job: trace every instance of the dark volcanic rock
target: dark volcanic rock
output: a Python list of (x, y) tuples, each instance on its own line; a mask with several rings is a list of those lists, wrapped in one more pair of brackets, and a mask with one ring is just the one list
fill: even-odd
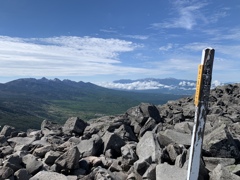
[(126, 113), (131, 122), (131, 124), (134, 128), (134, 132), (135, 134), (139, 134), (142, 128), (148, 120), (150, 118), (154, 119), (152, 120), (154, 121), (148, 122), (148, 123), (142, 131), (141, 134), (142, 135), (148, 130), (152, 130), (154, 125), (160, 122), (162, 122), (162, 119), (156, 106), (147, 103), (143, 103), (139, 105), (139, 106), (131, 108)]
[(121, 152), (121, 147), (125, 145), (125, 143), (123, 139), (118, 135), (114, 133), (111, 133), (107, 131), (102, 138), (103, 139), (104, 147), (103, 151), (105, 152), (110, 149), (113, 151), (113, 156), (116, 157), (120, 156)]
[(34, 176), (31, 178), (29, 179), (32, 180), (46, 180), (48, 179), (51, 180), (49, 179), (54, 180), (68, 180), (68, 179), (65, 175), (54, 172), (40, 171), (42, 172), (39, 172)]
[(32, 177), (31, 176), (26, 169), (20, 169), (14, 173), (14, 175), (15, 179), (20, 180), (28, 180)]
[(27, 155), (22, 158), (23, 163), (26, 165), (26, 169), (28, 172), (28, 173), (33, 175), (37, 173), (39, 171), (40, 171), (43, 165), (44, 164), (40, 161), (38, 161), (36, 157), (30, 154)]
[(156, 168), (156, 180), (166, 180), (164, 179), (173, 180), (185, 180), (187, 176), (187, 170), (185, 170), (185, 169), (174, 166), (172, 166), (166, 163), (162, 164), (158, 164)]
[(87, 124), (86, 122), (82, 120), (77, 117), (72, 117), (70, 118), (69, 118), (66, 122), (63, 127), (63, 131), (65, 134), (74, 133), (81, 135), (83, 134), (85, 127), (86, 129)]
[(234, 158), (239, 159), (240, 155), (239, 149), (238, 148), (228, 128), (225, 124), (222, 124), (221, 126), (215, 129), (210, 133), (204, 137), (203, 148), (211, 154), (211, 156), (215, 157), (230, 158)]
[(11, 135), (15, 130), (15, 128), (11, 126), (5, 125), (2, 129), (0, 133), (0, 135), (2, 135), (6, 137), (11, 136)]
[(8, 178), (12, 175), (13, 175), (14, 172), (11, 168), (7, 167), (1, 167), (0, 170), (0, 179), (3, 180)]
[(93, 156), (99, 155), (103, 153), (103, 142), (101, 138), (101, 137), (96, 134), (97, 135), (93, 135), (91, 139), (85, 140), (81, 140), (80, 142), (77, 146), (79, 150), (82, 155), (82, 157)]
[(55, 164), (57, 165), (57, 169), (61, 170), (63, 169), (70, 170), (77, 169), (79, 168), (79, 164), (78, 164), (80, 157), (80, 153), (77, 147), (74, 147), (70, 149), (65, 153), (58, 158), (56, 159)]
[(159, 144), (158, 143), (156, 136), (151, 131), (147, 131), (144, 135), (140, 140), (138, 144), (137, 143), (136, 151), (138, 156), (140, 160), (145, 160), (150, 158), (152, 162), (154, 162), (159, 163), (160, 161), (161, 153), (161, 149)]
[(231, 173), (225, 168), (220, 164), (210, 173), (210, 180), (223, 180), (227, 179), (231, 180), (229, 179), (234, 180), (240, 180), (240, 177), (232, 173)]
[(62, 126), (56, 123), (46, 120), (44, 120), (41, 125), (41, 130), (44, 135), (60, 135), (62, 132)]
[(13, 155), (9, 155), (11, 156), (5, 161), (3, 166), (6, 167), (8, 167), (14, 170), (14, 172), (22, 168), (22, 158), (20, 157), (16, 154), (11, 154)]

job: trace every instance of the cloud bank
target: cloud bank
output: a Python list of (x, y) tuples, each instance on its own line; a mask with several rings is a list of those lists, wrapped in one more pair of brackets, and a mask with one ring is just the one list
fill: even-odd
[[(121, 64), (122, 63), (118, 56), (122, 53), (130, 52), (138, 48), (138, 44), (132, 43), (133, 42), (117, 39), (107, 39), (88, 37), (80, 37), (66, 36), (47, 38), (16, 38), (4, 36), (0, 36), (0, 64), (1, 62), (0, 73), (1, 76), (17, 76), (21, 75), (32, 76), (73, 76), (77, 75), (81, 76), (116, 73), (123, 74), (131, 72), (136, 72), (141, 71), (144, 69), (133, 67), (128, 67)], [(116, 71), (120, 68), (121, 66), (121, 71)]]
[(115, 89), (132, 90), (146, 90), (153, 89), (166, 88), (170, 88), (170, 86), (164, 85), (159, 83), (155, 81), (135, 81), (137, 82), (127, 83), (118, 83), (106, 82), (98, 83), (97, 85), (108, 88)]

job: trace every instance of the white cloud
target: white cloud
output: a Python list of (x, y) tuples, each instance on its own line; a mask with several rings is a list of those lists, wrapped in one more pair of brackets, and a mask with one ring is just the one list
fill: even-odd
[(153, 27), (158, 28), (182, 28), (190, 30), (197, 24), (197, 20), (207, 21), (204, 15), (199, 11), (200, 9), (207, 5), (206, 3), (197, 1), (174, 1), (173, 6), (173, 10), (176, 16), (161, 23), (156, 23), (152, 24)]
[(202, 25), (210, 24), (218, 22), (220, 18), (221, 19), (227, 16), (228, 16), (228, 12), (230, 8), (223, 7), (218, 7), (215, 9), (210, 10), (212, 11), (207, 11), (205, 7), (208, 6), (212, 5), (211, 2), (203, 0), (204, 1), (190, 0), (183, 0), (179, 1), (175, 1), (171, 2), (173, 8), (171, 9), (170, 18), (163, 20), (163, 22), (157, 23), (153, 23), (151, 27), (159, 29), (162, 28), (181, 28), (189, 30), (192, 30), (195, 26)]
[(162, 88), (165, 87), (163, 88), (168, 88), (171, 86), (164, 85), (159, 83), (155, 81), (146, 81), (140, 82), (142, 81), (135, 81), (137, 82), (129, 83), (112, 83), (108, 82), (96, 83), (100, 86), (113, 89), (117, 89), (134, 90), (141, 90), (154, 89), (158, 89), (162, 87)]
[(220, 28), (216, 29), (205, 29), (201, 31), (210, 37), (207, 39), (210, 39), (212, 41), (219, 42), (223, 42), (223, 40), (238, 41), (240, 41), (240, 27), (223, 28), (218, 27)]
[(169, 42), (166, 46), (162, 46), (158, 49), (161, 51), (167, 51), (173, 48), (173, 45), (170, 43)]
[(121, 53), (130, 52), (136, 49), (138, 45), (131, 42), (118, 39), (107, 39), (88, 37), (81, 37), (65, 36), (49, 38), (16, 38), (4, 36), (0, 36), (0, 64), (1, 62), (0, 73), (1, 76), (91, 76), (101, 74), (124, 74), (140, 72), (144, 72), (145, 69), (134, 67), (125, 67), (118, 58)]
[(214, 80), (212, 83), (212, 88), (219, 86), (225, 85), (224, 84), (217, 80)]
[(196, 85), (196, 83), (185, 81), (181, 81), (179, 84), (179, 86), (191, 86), (195, 87)]
[(238, 52), (240, 48), (240, 45), (236, 45), (234, 44), (230, 45), (226, 44), (227, 45), (221, 45), (217, 43), (202, 43), (194, 42), (196, 43), (191, 43), (187, 44), (182, 48), (186, 50), (186, 51), (189, 50), (197, 52), (197, 51), (200, 52), (207, 47), (211, 47), (214, 48), (216, 53), (219, 54), (223, 55), (229, 58), (230, 59), (240, 58), (240, 54), (236, 52)]
[(126, 35), (123, 37), (126, 37), (134, 39), (145, 40), (149, 38), (149, 36), (143, 35)]

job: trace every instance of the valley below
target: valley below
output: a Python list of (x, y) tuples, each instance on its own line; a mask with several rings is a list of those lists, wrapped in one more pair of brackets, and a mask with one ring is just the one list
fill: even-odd
[(45, 119), (53, 121), (62, 124), (70, 117), (79, 117), (87, 121), (91, 119), (107, 115), (113, 115), (125, 113), (128, 108), (138, 105), (142, 102), (146, 102), (158, 105), (163, 104), (170, 100), (176, 100), (187, 95), (181, 95), (157, 93), (151, 93), (137, 92), (114, 90), (101, 87), (90, 83), (78, 82), (67, 80), (62, 81), (57, 79), (49, 80), (45, 78), (39, 79), (27, 78), (29, 79), (20, 79), (3, 84), (0, 84), (0, 126), (4, 126), (6, 124), (15, 126), (18, 130), (26, 130), (31, 128), (35, 129), (39, 128), (41, 122)]

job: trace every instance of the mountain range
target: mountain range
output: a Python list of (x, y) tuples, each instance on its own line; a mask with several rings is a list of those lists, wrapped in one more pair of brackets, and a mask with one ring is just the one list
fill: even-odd
[(87, 120), (93, 118), (105, 115), (120, 114), (124, 112), (129, 108), (137, 105), (142, 102), (146, 102), (156, 104), (161, 104), (165, 103), (169, 100), (174, 100), (185, 96), (183, 95), (152, 93), (132, 92), (126, 91), (114, 90), (102, 87), (88, 82), (86, 83), (81, 81), (77, 82), (69, 80), (63, 80), (55, 79), (51, 80), (44, 78), (39, 79), (29, 78), (19, 79), (6, 83), (0, 85), (0, 127), (6, 124), (13, 125), (17, 128), (21, 129), (38, 128), (43, 119), (47, 119), (56, 121), (60, 124), (65, 121), (68, 117), (77, 116)]

